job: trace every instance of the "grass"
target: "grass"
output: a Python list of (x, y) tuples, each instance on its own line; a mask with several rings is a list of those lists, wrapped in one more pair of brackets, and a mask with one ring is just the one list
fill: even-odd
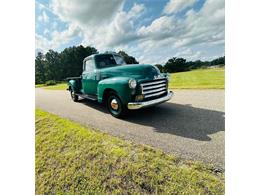
[(225, 77), (224, 79), (225, 73), (225, 69), (223, 68), (217, 68), (215, 69), (202, 69), (185, 72), (175, 73), (171, 74), (171, 79), (169, 84), (169, 88), (176, 89), (224, 89)]
[(36, 85), (36, 88), (40, 88), (52, 90), (66, 90), (68, 86), (67, 83), (59, 83), (55, 85), (46, 86), (45, 84), (40, 84)]
[(89, 128), (84, 127), (76, 123), (49, 113), (36, 109), (36, 194), (142, 194), (224, 194), (224, 177), (223, 173), (215, 173), (212, 166), (190, 161), (185, 161), (147, 146), (137, 145), (132, 143)]
[(35, 88), (40, 88), (45, 86), (45, 84), (37, 84), (36, 83)]

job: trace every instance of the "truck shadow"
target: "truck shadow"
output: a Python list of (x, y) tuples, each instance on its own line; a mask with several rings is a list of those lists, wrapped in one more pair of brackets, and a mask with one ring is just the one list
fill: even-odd
[[(129, 112), (127, 116), (119, 120), (125, 121), (136, 124), (153, 127), (154, 131), (161, 133), (166, 133), (193, 139), (203, 141), (210, 141), (211, 139), (209, 135), (225, 130), (225, 121), (224, 112), (205, 109), (192, 107), (191, 105), (185, 105), (166, 102), (158, 106), (139, 110), (134, 110)], [(91, 107), (107, 114), (108, 114), (107, 110), (103, 105), (87, 100), (80, 100), (80, 103)]]
[(106, 108), (105, 105), (98, 103), (98, 102), (86, 99), (79, 99), (78, 103), (80, 103), (90, 107), (94, 109), (104, 113), (109, 114), (109, 113)]
[(141, 110), (137, 110), (130, 112), (128, 116), (124, 120), (142, 125), (149, 126), (153, 127), (156, 132), (162, 133), (173, 134), (179, 136), (204, 141), (210, 141), (211, 139), (209, 135), (225, 130), (225, 121), (224, 112), (192, 107), (191, 105), (184, 105), (172, 103), (168, 103), (168, 102), (157, 106)]

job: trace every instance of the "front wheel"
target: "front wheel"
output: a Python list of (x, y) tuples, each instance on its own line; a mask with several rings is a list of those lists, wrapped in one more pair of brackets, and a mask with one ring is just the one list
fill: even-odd
[(123, 117), (126, 113), (127, 109), (126, 108), (122, 103), (119, 97), (114, 93), (110, 93), (107, 99), (106, 104), (107, 108), (111, 115), (117, 118), (119, 118)]
[(71, 97), (74, 102), (77, 102), (78, 100), (78, 95), (76, 95), (74, 91), (72, 90), (74, 89), (70, 89), (70, 91)]

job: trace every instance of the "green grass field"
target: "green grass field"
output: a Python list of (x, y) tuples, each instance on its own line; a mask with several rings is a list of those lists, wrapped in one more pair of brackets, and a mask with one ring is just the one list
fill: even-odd
[(185, 72), (175, 73), (171, 74), (171, 80), (170, 78), (169, 88), (176, 89), (224, 89), (225, 87), (225, 69), (223, 68), (217, 68), (215, 69), (202, 69)]
[(59, 84), (47, 86), (43, 84), (40, 84), (36, 85), (36, 88), (40, 88), (52, 90), (66, 90), (68, 86), (67, 87), (67, 83), (59, 83)]
[[(172, 73), (170, 79), (169, 88), (174, 89), (224, 89), (225, 87), (225, 69), (223, 68), (218, 68), (214, 69), (202, 69), (185, 72), (176, 73)], [(36, 87), (40, 87), (45, 89), (56, 90), (65, 90), (67, 87), (66, 83), (61, 83), (56, 85), (50, 86), (46, 86), (42, 84), (38, 85), (36, 85)]]
[(209, 165), (205, 165), (199, 162), (185, 161), (147, 146), (137, 145), (121, 139), (82, 126), (76, 123), (41, 110), (37, 109), (36, 114), (36, 194), (137, 194), (224, 194), (224, 173), (215, 173), (213, 167)]

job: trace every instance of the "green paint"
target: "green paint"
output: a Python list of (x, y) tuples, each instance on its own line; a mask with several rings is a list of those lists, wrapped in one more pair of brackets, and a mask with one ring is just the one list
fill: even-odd
[[(120, 98), (123, 103), (126, 104), (129, 102), (134, 100), (135, 96), (141, 94), (140, 85), (141, 82), (154, 80), (156, 76), (157, 77), (166, 78), (166, 75), (161, 73), (155, 66), (147, 64), (125, 64), (121, 65), (113, 64), (112, 65), (108, 64), (104, 65), (101, 60), (107, 56), (112, 56), (117, 54), (109, 53), (103, 54), (95, 54), (84, 59), (83, 64), (83, 71), (81, 77), (68, 78), (68, 84), (76, 93), (98, 96), (98, 103), (103, 101), (104, 94), (107, 90), (111, 90), (115, 91)], [(137, 82), (137, 86), (135, 89), (131, 89), (128, 83), (130, 79), (135, 79)]]

